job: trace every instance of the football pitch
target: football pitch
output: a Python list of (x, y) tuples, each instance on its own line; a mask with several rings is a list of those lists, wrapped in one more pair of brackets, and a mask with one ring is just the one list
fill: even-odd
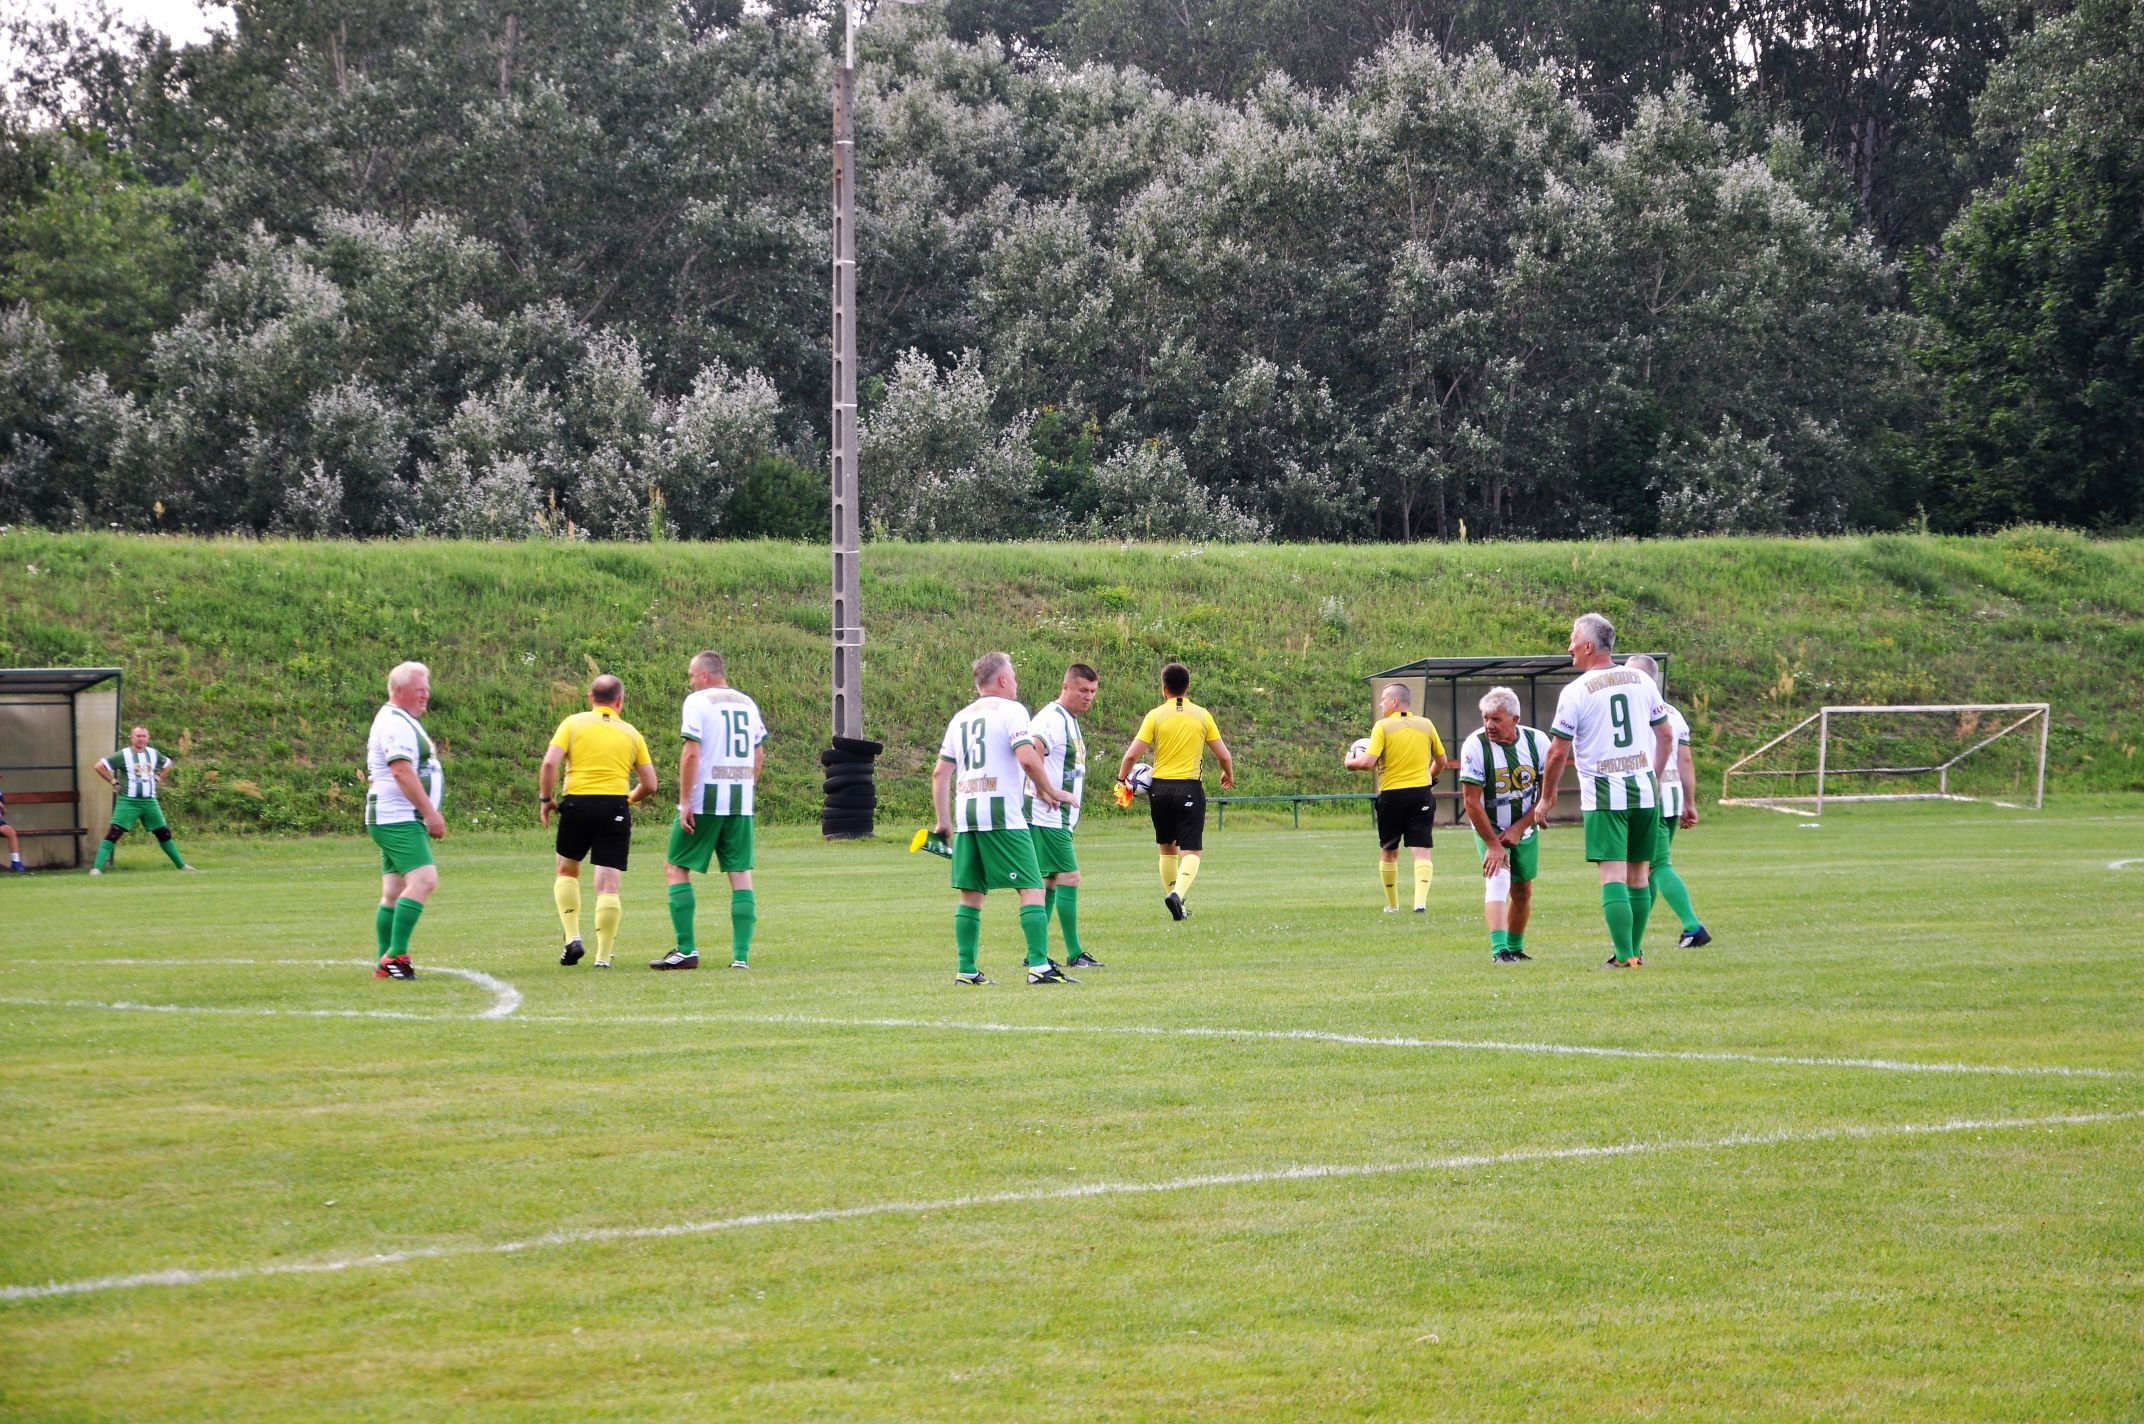
[(363, 842), (183, 840), (207, 874), (183, 877), (131, 843), (116, 874), (1, 878), (0, 1413), (11, 1419), (1719, 1419), (1999, 1420), (2144, 1417), (2144, 804), (2105, 798), (2029, 814), (1976, 806), (1853, 808), (1823, 820), (1716, 810), (1675, 851), (1716, 945), (1677, 951), (1665, 905), (1653, 917), (1642, 971), (1594, 972), (1607, 944), (1577, 831), (1550, 832), (1525, 965), (1491, 963), (1467, 838), (1442, 827), (1431, 913), (1381, 915), (1371, 833), (1354, 819), (1213, 831), (1188, 922), (1166, 919), (1151, 850), (1126, 816), (1098, 814), (1082, 832), (1082, 937), (1106, 966), (1061, 989), (1021, 983), (1014, 901), (995, 895), (984, 916), (986, 989), (956, 987), (945, 862), (904, 853), (903, 837), (829, 847), (803, 829), (762, 833), (754, 969), (729, 971), (724, 890), (701, 880), (701, 971), (649, 973), (668, 941), (656, 831), (641, 829), (617, 969), (559, 968), (547, 846), (533, 833), (449, 839), (406, 985), (370, 975), (376, 858)]

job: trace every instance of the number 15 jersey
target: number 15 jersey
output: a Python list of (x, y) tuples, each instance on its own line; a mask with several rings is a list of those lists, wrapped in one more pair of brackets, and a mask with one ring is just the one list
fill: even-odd
[(695, 814), (753, 816), (756, 785), (755, 754), (768, 733), (755, 700), (732, 687), (712, 687), (695, 691), (684, 700), (681, 732), (686, 740), (698, 743), (700, 751), (696, 780), (689, 803), (696, 807)]
[(1654, 726), (1667, 719), (1668, 710), (1652, 680), (1635, 670), (1613, 666), (1584, 673), (1563, 688), (1549, 732), (1572, 743), (1583, 811), (1621, 811), (1658, 805), (1658, 788), (1652, 764)]

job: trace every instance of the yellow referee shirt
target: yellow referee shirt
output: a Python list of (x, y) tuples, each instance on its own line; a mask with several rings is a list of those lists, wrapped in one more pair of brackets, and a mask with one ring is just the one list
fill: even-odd
[(566, 752), (567, 771), (561, 795), (628, 796), (637, 782), (637, 766), (653, 763), (643, 736), (611, 708), (599, 707), (568, 716), (559, 726), (549, 744)]
[(1203, 750), (1207, 742), (1222, 739), (1217, 727), (1208, 710), (1184, 698), (1171, 698), (1146, 714), (1134, 738), (1154, 748), (1152, 774), (1156, 780), (1195, 780), (1201, 777)]
[(1379, 758), (1381, 767), (1380, 789), (1386, 791), (1427, 787), (1430, 783), (1430, 767), (1433, 758), (1442, 759), (1446, 752), (1434, 724), (1429, 719), (1408, 713), (1396, 712), (1376, 722), (1369, 739), (1369, 754)]

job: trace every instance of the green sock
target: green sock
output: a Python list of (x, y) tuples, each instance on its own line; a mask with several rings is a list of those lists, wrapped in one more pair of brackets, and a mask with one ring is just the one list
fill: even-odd
[(1026, 944), (1026, 964), (1029, 969), (1041, 968), (1047, 961), (1048, 910), (1041, 904), (1022, 904), (1020, 912), (1021, 925)]
[(1631, 953), (1631, 916), (1628, 887), (1620, 881), (1601, 885), (1601, 897), (1604, 918), (1613, 944), (1615, 957), (1620, 960), (1629, 958)]
[(748, 962), (751, 942), (756, 925), (756, 897), (752, 889), (739, 889), (732, 892), (730, 913), (733, 935), (733, 959), (739, 962)]
[(376, 908), (375, 928), (378, 957), (384, 959), (389, 957), (395, 916), (395, 907), (384, 903)]
[(1053, 912), (1057, 901), (1058, 889), (1057, 885), (1047, 885), (1045, 889), (1044, 906), (1046, 912)]
[(956, 908), (954, 916), (954, 932), (959, 961), (959, 972), (963, 974), (978, 973), (978, 966), (981, 930), (981, 908), (962, 904)]
[(1491, 930), (1489, 934), (1493, 954), (1501, 954), (1509, 951), (1509, 935), (1507, 930)]
[(1062, 929), (1068, 957), (1075, 957), (1084, 952), (1080, 944), (1078, 930), (1078, 887), (1074, 885), (1065, 885), (1057, 888), (1056, 914)]
[(1631, 888), (1628, 893), (1632, 923), (1630, 944), (1632, 956), (1642, 955), (1642, 938), (1650, 914), (1653, 898), (1650, 886)]
[(175, 867), (184, 869), (185, 864), (182, 855), (176, 845), (175, 838), (165, 838), (158, 843)]
[(1653, 871), (1652, 888), (1656, 897), (1664, 897), (1678, 917), (1683, 933), (1692, 933), (1702, 927), (1685, 884), (1672, 866), (1656, 866)]
[(683, 954), (697, 954), (695, 931), (696, 897), (693, 885), (688, 881), (670, 885), (668, 889), (669, 911), (673, 926), (676, 949)]
[(116, 844), (108, 839), (100, 842), (94, 861), (93, 868), (101, 871), (109, 864)]
[(389, 952), (396, 957), (408, 954), (410, 939), (425, 908), (424, 903), (404, 896), (398, 900), (394, 908)]
[(1507, 946), (1510, 951), (1515, 953), (1522, 952), (1524, 948), (1524, 931), (1509, 931), (1507, 937)]

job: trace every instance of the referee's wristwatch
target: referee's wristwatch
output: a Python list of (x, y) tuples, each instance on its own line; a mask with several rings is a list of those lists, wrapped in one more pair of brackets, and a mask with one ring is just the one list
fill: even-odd
[(540, 797), (539, 805), (546, 805), (557, 806), (556, 798), (549, 795), (544, 795)]

